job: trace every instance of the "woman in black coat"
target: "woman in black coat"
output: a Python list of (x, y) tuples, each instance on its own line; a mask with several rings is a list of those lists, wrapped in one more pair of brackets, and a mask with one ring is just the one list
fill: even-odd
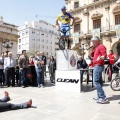
[(56, 66), (56, 62), (53, 56), (52, 57), (51, 55), (50, 60), (48, 67), (49, 69), (50, 79), (52, 83), (55, 83), (55, 74)]

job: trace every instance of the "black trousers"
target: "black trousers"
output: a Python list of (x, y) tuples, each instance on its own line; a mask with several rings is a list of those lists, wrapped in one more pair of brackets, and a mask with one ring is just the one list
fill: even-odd
[(16, 85), (15, 84), (15, 68), (11, 67), (13, 68), (7, 68), (5, 71), (5, 77), (6, 85), (9, 86), (11, 85), (11, 79), (12, 81), (12, 86)]
[(4, 85), (5, 80), (4, 73), (3, 69), (0, 69), (0, 83), (3, 83)]
[(20, 83), (19, 78), (19, 70), (18, 68), (15, 72), (16, 78), (16, 84), (18, 85)]

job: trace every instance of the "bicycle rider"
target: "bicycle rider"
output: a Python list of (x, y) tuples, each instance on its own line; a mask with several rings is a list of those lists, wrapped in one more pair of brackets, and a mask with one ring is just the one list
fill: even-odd
[[(68, 32), (66, 34), (66, 38), (68, 41), (68, 50), (70, 47), (70, 41), (69, 37), (70, 35), (70, 26), (72, 26), (73, 26), (75, 21), (74, 17), (72, 17), (72, 15), (70, 13), (66, 12), (66, 8), (64, 5), (61, 9), (62, 13), (57, 17), (56, 24), (59, 28), (59, 29), (64, 30), (65, 30)], [(70, 25), (70, 22), (72, 18), (72, 24)], [(63, 32), (62, 34), (61, 32), (61, 36), (64, 36)], [(60, 27), (60, 25), (58, 21), (60, 21), (61, 25)], [(66, 30), (69, 30), (69, 31), (68, 31)]]

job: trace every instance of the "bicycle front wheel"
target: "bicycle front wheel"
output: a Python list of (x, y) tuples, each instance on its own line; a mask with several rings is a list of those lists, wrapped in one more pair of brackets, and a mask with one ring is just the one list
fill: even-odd
[(65, 39), (64, 38), (60, 38), (59, 41), (59, 48), (62, 50), (66, 49), (65, 48)]
[(111, 80), (110, 86), (112, 90), (116, 91), (120, 91), (120, 78), (113, 78), (115, 79)]

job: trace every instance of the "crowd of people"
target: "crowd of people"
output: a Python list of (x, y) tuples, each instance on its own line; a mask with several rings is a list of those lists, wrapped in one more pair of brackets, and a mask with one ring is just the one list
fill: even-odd
[(32, 56), (28, 57), (26, 50), (22, 50), (22, 55), (18, 54), (17, 57), (13, 57), (12, 54), (12, 52), (8, 52), (7, 54), (3, 52), (1, 53), (0, 62), (0, 86), (4, 86), (8, 87), (12, 86), (13, 87), (17, 85), (18, 86), (22, 86), (20, 87), (24, 88), (30, 85), (35, 86), (37, 85), (40, 88), (45, 86), (45, 81), (44, 79), (46, 75), (46, 68), (47, 62), (48, 64), (48, 68), (51, 82), (54, 84), (55, 82), (55, 78), (56, 62), (54, 57), (52, 56), (51, 55), (50, 59), (48, 63), (46, 57), (42, 51), (41, 52), (37, 51), (34, 56)]

